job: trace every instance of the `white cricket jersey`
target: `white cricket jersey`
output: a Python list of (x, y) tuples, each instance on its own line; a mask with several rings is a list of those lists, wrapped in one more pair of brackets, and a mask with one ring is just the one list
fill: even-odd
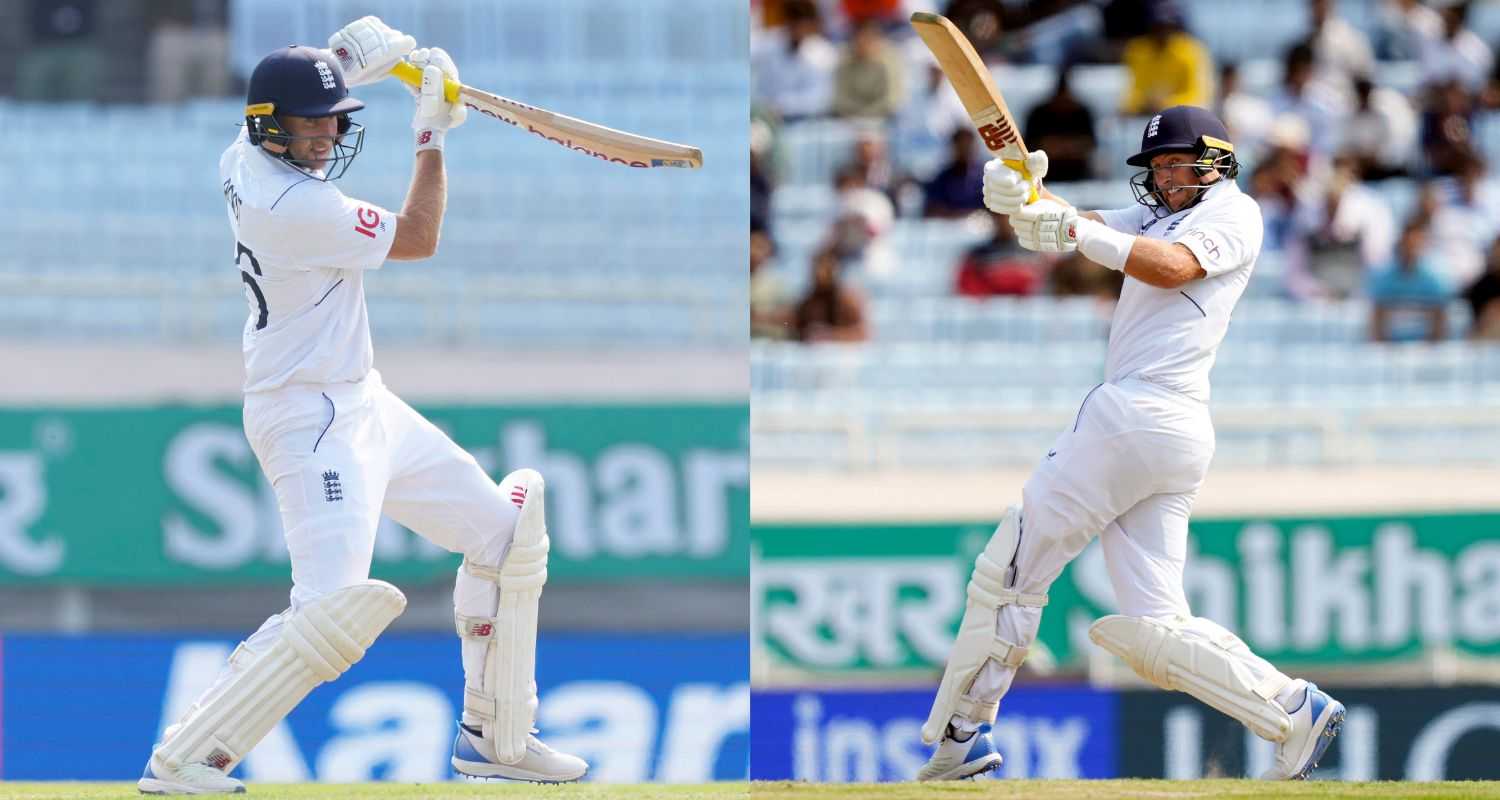
[(1107, 354), (1106, 379), (1112, 383), (1129, 377), (1145, 380), (1207, 403), (1209, 396), (1209, 374), (1235, 305), (1248, 283), (1263, 240), (1263, 222), (1258, 204), (1231, 181), (1222, 181), (1209, 189), (1197, 205), (1158, 220), (1144, 205), (1098, 212), (1107, 226), (1125, 233), (1182, 244), (1192, 251), (1208, 275), (1173, 289), (1156, 288), (1127, 275), (1113, 317)]
[(380, 268), (394, 242), (396, 215), (376, 205), (348, 198), (332, 183), (309, 177), (250, 143), (244, 130), (220, 158), (222, 186), (235, 239), (235, 257), (250, 310), (243, 334), (246, 392), (269, 391), (289, 384), (357, 382), (371, 370), (373, 358), (363, 286), (363, 270)]

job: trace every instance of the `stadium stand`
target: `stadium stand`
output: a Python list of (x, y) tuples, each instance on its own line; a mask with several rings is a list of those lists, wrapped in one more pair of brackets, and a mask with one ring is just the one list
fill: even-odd
[[(449, 209), (440, 254), (417, 272), (389, 270), (371, 277), (369, 294), (380, 342), (416, 345), (530, 341), (559, 345), (641, 345), (744, 346), (744, 321), (719, 312), (744, 305), (746, 194), (738, 177), (746, 173), (744, 18), (705, 12), (711, 1), (612, 4), (439, 0), (425, 5), (418, 40), (446, 44), (470, 84), (603, 124), (672, 140), (708, 144), (702, 170), (625, 170), (568, 154), (474, 114), (449, 148)], [(232, 96), (166, 104), (34, 103), (0, 99), (0, 120), (21, 144), (8, 166), (13, 191), (0, 198), (0, 235), (13, 244), (0, 259), (0, 290), (9, 300), (0, 313), (0, 335), (236, 342), (245, 314), (216, 178), (217, 158), (243, 120), (242, 99)], [(387, 83), (355, 90), (368, 106), (354, 118), (368, 129), (364, 149), (343, 184), (346, 192), (388, 206), (398, 205), (410, 180), (409, 101), (403, 88)], [(243, 79), (263, 53), (291, 41), (322, 43), (348, 12), (335, 2), (234, 2), (228, 7), (232, 71)], [(585, 25), (551, 26), (543, 23), (561, 4), (585, 19)], [(394, 4), (376, 2), (360, 8), (376, 15)]]
[[(1237, 93), (1269, 111), (1260, 130), (1230, 131), (1242, 140), (1240, 185), (1260, 199), (1267, 226), (1266, 244), (1214, 370), (1214, 408), (1220, 428), (1218, 464), (1351, 465), (1378, 463), (1495, 463), (1500, 441), (1488, 431), (1500, 417), (1500, 351), (1463, 293), (1483, 267), (1496, 232), (1491, 211), (1500, 187), (1488, 165), (1500, 157), (1500, 105), (1490, 49), (1500, 42), (1500, 7), (1482, 3), (1417, 6), (1422, 20), (1393, 16), (1396, 4), (1335, 2), (1333, 14), (1376, 56), (1367, 73), (1351, 74), (1405, 99), (1402, 115), (1423, 130), (1392, 175), (1379, 174), (1344, 149), (1318, 153), (1319, 141), (1354, 141), (1353, 105), (1334, 101), (1331, 130), (1308, 130), (1306, 112), (1320, 96), (1288, 94), (1282, 77), (1295, 47), (1315, 33), (1303, 0), (1232, 2), (1182, 2), (1188, 32), (1206, 45), (1216, 64), (1237, 67)], [(1062, 296), (1048, 289), (1032, 296), (959, 297), (954, 280), (965, 253), (991, 237), (989, 215), (940, 220), (920, 217), (920, 186), (943, 162), (948, 130), (968, 124), (903, 20), (891, 17), (885, 31), (908, 60), (913, 112), (885, 119), (779, 118), (773, 97), (755, 86), (756, 118), (767, 134), (754, 157), (772, 185), (765, 228), (775, 253), (752, 280), (773, 282), (789, 302), (807, 291), (812, 257), (837, 243), (831, 222), (852, 212), (835, 184), (861, 140), (879, 139), (890, 156), (895, 220), (855, 257), (843, 258), (843, 273), (866, 296), (869, 342), (857, 345), (762, 341), (751, 349), (757, 466), (861, 469), (934, 464), (1025, 467), (1102, 374), (1111, 307), (1108, 298)], [(1136, 150), (1146, 119), (1119, 113), (1130, 77), (1120, 63), (1076, 63), (1079, 42), (1100, 37), (1102, 3), (1083, 3), (981, 47), (1018, 121), (1050, 96), (1064, 67), (1074, 94), (1097, 120), (1091, 180), (1048, 186), (1081, 208), (1118, 208), (1132, 203), (1125, 157)], [(1449, 294), (1437, 341), (1395, 344), (1372, 341), (1371, 279), (1389, 264), (1396, 232), (1411, 219), (1432, 230), (1464, 231), (1432, 254)], [(1468, 73), (1433, 54), (1443, 49), (1470, 54), (1465, 35), (1478, 42), (1488, 78), (1459, 88), (1463, 162), (1480, 164), (1471, 187), (1439, 161), (1445, 81)], [(1382, 204), (1396, 230), (1370, 232), (1337, 217), (1339, 168), (1352, 170), (1361, 197)], [(825, 33), (837, 47), (849, 25), (842, 3), (819, 3)], [(1324, 71), (1324, 45), (1314, 36), (1315, 89), (1338, 88), (1340, 74)], [(770, 29), (755, 29), (752, 62), (777, 40)], [(1047, 276), (1059, 265), (1017, 250)], [(1458, 15), (1451, 42), (1441, 30), (1443, 14)]]

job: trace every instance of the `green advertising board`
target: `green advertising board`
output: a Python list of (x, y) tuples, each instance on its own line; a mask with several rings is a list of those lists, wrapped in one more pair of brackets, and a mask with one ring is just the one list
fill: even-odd
[[(243, 433), (239, 406), (87, 409), (47, 408), (0, 410), (0, 584), (71, 583), (90, 585), (287, 582), (290, 572), (275, 500)], [(748, 413), (743, 405), (431, 406), (418, 409), (475, 456), (496, 480), (521, 465), (539, 469), (548, 481), (548, 525), (552, 543), (550, 571), (555, 580), (745, 580), (748, 568)], [(403, 581), (450, 577), (459, 559), (385, 519), (377, 535), (373, 576)]]
[[(1500, 513), (1201, 520), (1192, 524), (1186, 591), (1195, 614), (1210, 617), (1236, 630), (1258, 654), (1278, 664), (1331, 664), (1409, 658), (1433, 647), (1481, 657), (1500, 653)], [(941, 669), (962, 614), (969, 571), (991, 532), (991, 524), (921, 525), (755, 525), (752, 530), (753, 613), (759, 648), (777, 664), (803, 671), (844, 674)], [(1096, 541), (1064, 571), (1051, 590), (1038, 638), (1062, 666), (1080, 666), (1088, 648), (1087, 626), (1115, 608), (1102, 553)]]

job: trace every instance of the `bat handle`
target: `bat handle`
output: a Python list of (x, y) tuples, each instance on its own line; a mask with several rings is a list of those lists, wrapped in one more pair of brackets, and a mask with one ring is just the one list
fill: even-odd
[[(403, 59), (393, 67), (390, 74), (413, 88), (420, 89), (422, 81), (423, 70)], [(451, 79), (445, 79), (444, 95), (447, 100), (454, 103), (460, 102), (460, 96), (461, 84)]]
[[(1031, 182), (1032, 177), (1023, 160), (1007, 159), (1002, 159), (1002, 163), (1008, 167), (1018, 172), (1026, 181)], [(1039, 199), (1039, 193), (1036, 186), (1032, 185), (1029, 192), (1027, 200), (1028, 204), (1035, 202)]]

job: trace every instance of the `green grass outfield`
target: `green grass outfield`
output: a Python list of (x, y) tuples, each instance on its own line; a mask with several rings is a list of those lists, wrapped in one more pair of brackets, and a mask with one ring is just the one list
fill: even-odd
[[(363, 784), (250, 784), (245, 795), (220, 795), (224, 797), (241, 797), (247, 800), (334, 800), (371, 798), (375, 800), (466, 800), (470, 798), (531, 798), (535, 800), (712, 800), (749, 797), (748, 784), (743, 782), (696, 785), (629, 785), (583, 784), (544, 785), (504, 782), (468, 784), (455, 782), (430, 784), (371, 783)], [(134, 782), (120, 783), (35, 782), (19, 783), (0, 782), (0, 800), (92, 800), (108, 798), (145, 798), (138, 792)]]
[(1386, 782), (1349, 783), (1322, 781), (1272, 783), (1254, 780), (990, 780), (927, 784), (906, 783), (886, 784), (815, 784), (784, 782), (752, 782), (749, 794), (756, 800), (810, 799), (823, 800), (957, 800), (964, 798), (1047, 800), (1106, 800), (1144, 798), (1159, 800), (1177, 798), (1399, 798), (1407, 800), (1474, 798), (1500, 798), (1500, 782), (1456, 782), (1422, 783)]

